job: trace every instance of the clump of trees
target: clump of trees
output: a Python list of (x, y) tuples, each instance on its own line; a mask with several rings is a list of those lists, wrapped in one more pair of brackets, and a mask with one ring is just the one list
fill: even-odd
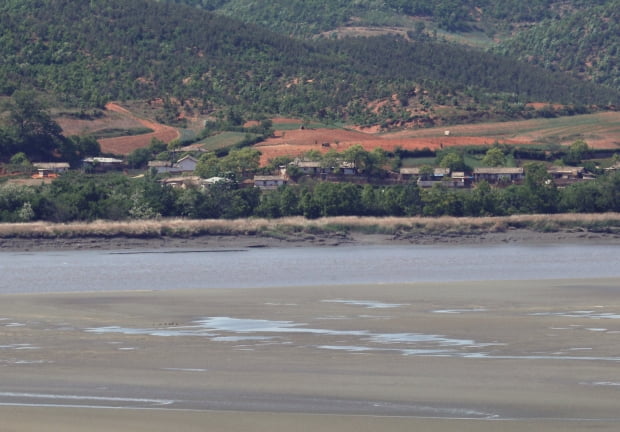
[(60, 127), (52, 118), (46, 106), (35, 92), (27, 90), (19, 90), (14, 93), (10, 99), (0, 106), (0, 161), (19, 160), (21, 165), (26, 161), (51, 161), (58, 160), (68, 162), (75, 165), (84, 157), (95, 156), (100, 153), (100, 148), (96, 138), (88, 136), (79, 136), (65, 137)]

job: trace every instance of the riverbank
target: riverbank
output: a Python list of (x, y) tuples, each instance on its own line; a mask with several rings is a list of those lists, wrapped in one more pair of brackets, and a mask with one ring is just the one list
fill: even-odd
[(586, 230), (564, 230), (552, 232), (541, 232), (525, 229), (513, 229), (504, 232), (448, 233), (418, 233), (409, 235), (367, 234), (358, 232), (344, 233), (293, 234), (279, 237), (257, 234), (199, 235), (188, 237), (165, 236), (144, 238), (121, 235), (108, 237), (104, 236), (26, 238), (22, 237), (0, 238), (0, 251), (6, 252), (68, 250), (120, 250), (153, 249), (231, 249), (320, 246), (331, 247), (347, 245), (371, 246), (406, 245), (484, 245), (517, 244), (620, 244), (620, 234), (593, 232)]
[(458, 218), (451, 217), (431, 218), (413, 217), (409, 218), (339, 217), (310, 220), (299, 217), (277, 219), (211, 220), (170, 219), (141, 221), (98, 221), (87, 223), (56, 224), (35, 222), (31, 223), (0, 224), (0, 251), (27, 251), (97, 249), (111, 250), (122, 249), (194, 248), (205, 249), (268, 247), (279, 247), (410, 244), (414, 245), (447, 244), (526, 244), (591, 243), (620, 244), (620, 213), (599, 214), (524, 215), (505, 217)]

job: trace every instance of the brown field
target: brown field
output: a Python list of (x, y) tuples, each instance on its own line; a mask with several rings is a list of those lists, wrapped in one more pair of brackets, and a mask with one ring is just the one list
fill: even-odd
[[(420, 129), (410, 129), (392, 133), (377, 133), (373, 130), (333, 129), (305, 129), (282, 131), (277, 131), (274, 137), (256, 146), (262, 152), (261, 163), (265, 164), (271, 159), (278, 156), (298, 156), (311, 150), (317, 150), (324, 153), (331, 149), (341, 152), (351, 146), (358, 144), (368, 150), (379, 147), (391, 152), (398, 147), (409, 150), (413, 150), (427, 148), (433, 150), (446, 147), (479, 145), (491, 145), (496, 142), (515, 145), (536, 145), (554, 143), (562, 145), (569, 145), (578, 139), (584, 139), (590, 147), (598, 149), (614, 149), (620, 147), (620, 112), (607, 112), (595, 114), (560, 118), (459, 125)], [(329, 146), (321, 145), (328, 142)]]
[[(390, 152), (399, 147), (408, 150), (428, 148), (432, 150), (456, 146), (491, 145), (496, 142), (515, 145), (532, 145), (551, 144), (568, 145), (578, 139), (584, 139), (590, 147), (598, 149), (614, 149), (620, 147), (620, 112), (605, 112), (594, 114), (546, 119), (458, 125), (419, 129), (410, 129), (389, 133), (379, 133), (377, 128), (359, 128), (354, 126), (344, 129), (312, 128), (285, 130), (276, 130), (275, 136), (255, 146), (262, 152), (261, 164), (265, 165), (269, 160), (279, 156), (298, 156), (311, 150), (317, 150), (324, 153), (331, 149), (341, 152), (358, 143), (368, 151), (378, 147)], [(126, 128), (147, 127), (155, 131), (148, 134), (100, 139), (102, 151), (121, 155), (125, 155), (138, 148), (148, 146), (154, 137), (168, 143), (180, 136), (177, 129), (138, 116), (117, 104), (111, 103), (106, 106), (105, 117), (91, 121), (62, 118), (58, 120), (65, 135), (84, 134), (108, 128)], [(274, 118), (274, 125), (302, 124), (300, 119)]]
[(167, 143), (180, 137), (179, 133), (176, 128), (168, 126), (152, 121), (135, 117), (127, 110), (115, 104), (111, 103), (106, 105), (106, 110), (122, 113), (132, 118), (145, 127), (152, 129), (154, 132), (142, 135), (111, 138), (100, 139), (99, 142), (103, 152), (124, 155), (128, 154), (137, 149), (148, 146), (153, 138), (156, 138)]
[[(393, 151), (398, 148), (410, 150), (425, 149), (436, 150), (446, 147), (480, 145), (492, 145), (496, 140), (490, 137), (470, 136), (440, 136), (418, 137), (401, 137), (397, 135), (382, 135), (346, 130), (322, 129), (307, 129), (293, 131), (277, 132), (275, 137), (269, 139), (262, 143), (257, 144), (256, 148), (261, 151), (261, 165), (266, 165), (270, 159), (280, 156), (298, 156), (311, 150), (317, 150), (324, 154), (331, 149), (341, 152), (354, 145), (361, 145), (365, 150), (370, 151), (376, 148), (381, 148), (387, 151)], [(501, 143), (517, 145), (525, 145), (532, 143), (523, 139), (498, 139)], [(326, 142), (330, 146), (322, 146)]]
[(140, 127), (150, 128), (154, 132), (132, 136), (125, 136), (110, 138), (104, 138), (98, 140), (103, 153), (111, 153), (121, 155), (126, 155), (139, 148), (147, 147), (153, 138), (156, 138), (167, 143), (175, 139), (179, 138), (180, 134), (176, 128), (158, 123), (147, 119), (137, 117), (128, 110), (114, 103), (107, 103), (104, 118), (93, 120), (86, 120), (63, 118), (57, 120), (63, 131), (66, 136), (92, 133), (109, 128), (128, 129)]

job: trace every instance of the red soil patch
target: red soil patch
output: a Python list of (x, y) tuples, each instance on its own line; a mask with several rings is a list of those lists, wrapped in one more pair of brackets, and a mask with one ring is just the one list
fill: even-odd
[(99, 139), (102, 152), (122, 155), (126, 155), (139, 148), (148, 147), (152, 139), (155, 138), (167, 143), (180, 137), (180, 133), (176, 128), (158, 123), (149, 120), (136, 117), (132, 113), (116, 104), (109, 102), (106, 106), (106, 110), (119, 113), (134, 120), (143, 126), (151, 129), (155, 132), (141, 135)]
[(408, 150), (417, 150), (427, 148), (433, 150), (451, 146), (491, 145), (496, 142), (514, 145), (530, 145), (545, 142), (555, 142), (561, 145), (569, 145), (577, 139), (584, 139), (591, 148), (600, 149), (620, 149), (620, 112), (605, 112), (570, 118), (560, 118), (556, 120), (538, 119), (480, 124), (472, 124), (410, 130), (381, 135), (372, 129), (343, 130), (339, 129), (301, 129), (276, 132), (275, 136), (255, 146), (262, 153), (261, 164), (266, 165), (270, 159), (279, 156), (288, 156), (295, 157), (314, 149), (324, 154), (331, 149), (341, 152), (353, 145), (359, 144), (369, 151), (378, 147), (391, 151), (398, 147)]
[(98, 139), (102, 152), (123, 155), (127, 155), (136, 149), (149, 146), (152, 139), (157, 138), (167, 143), (179, 137), (178, 129), (135, 116), (129, 111), (114, 103), (108, 103), (102, 117), (92, 120), (85, 120), (63, 117), (55, 119), (61, 127), (65, 136), (90, 134), (107, 129), (130, 129), (144, 127), (152, 129), (152, 133), (133, 136), (126, 136)]
[[(308, 129), (304, 130), (282, 131), (276, 132), (275, 136), (255, 146), (261, 153), (261, 165), (266, 165), (270, 159), (280, 156), (287, 156), (296, 157), (311, 150), (315, 150), (324, 153), (331, 149), (341, 152), (354, 145), (360, 145), (369, 152), (376, 148), (381, 148), (387, 151), (392, 151), (399, 147), (408, 150), (417, 150), (426, 148), (435, 150), (446, 147), (472, 145), (492, 145), (497, 139), (489, 137), (462, 136), (456, 137), (449, 136), (433, 137), (402, 137), (395, 135), (378, 135), (348, 130), (316, 129)], [(500, 142), (508, 144), (528, 144), (528, 140), (512, 139), (499, 139)]]

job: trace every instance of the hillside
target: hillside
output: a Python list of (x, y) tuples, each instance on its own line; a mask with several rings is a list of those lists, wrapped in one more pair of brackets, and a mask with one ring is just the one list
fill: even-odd
[(268, 2), (257, 2), (249, 0), (168, 0), (177, 3), (184, 3), (265, 27), (281, 33), (299, 38), (361, 36), (385, 34), (401, 34), (415, 40), (425, 37), (434, 37), (484, 49), (492, 49), (503, 54), (549, 68), (568, 71), (580, 77), (620, 89), (620, 75), (617, 62), (620, 2), (616, 0), (499, 0), (453, 0), (417, 1), (395, 0), (360, 0), (353, 2), (342, 0), (276, 0)]
[(578, 12), (560, 20), (547, 21), (519, 34), (512, 39), (506, 41), (497, 48), (496, 52), (550, 69), (570, 72), (584, 79), (589, 80), (615, 88), (620, 90), (620, 1), (616, 0), (601, 6)]
[(275, 0), (268, 2), (258, 2), (250, 0), (167, 0), (176, 4), (180, 3), (230, 16), (271, 29), (281, 33), (298, 37), (310, 37), (336, 30), (343, 27), (397, 26), (407, 30), (421, 29), (463, 33), (484, 32), (490, 37), (547, 19), (555, 18), (599, 4), (606, 4), (610, 0), (529, 0), (525, 2), (521, 0), (435, 0), (431, 2), (423, 0), (358, 0), (354, 2), (343, 0)]
[[(452, 107), (444, 111), (447, 123), (477, 120), (490, 114), (510, 118), (525, 114), (524, 102), (542, 101), (573, 105), (602, 105), (619, 102), (620, 95), (598, 87), (582, 84), (571, 78), (519, 63), (507, 58), (428, 39), (413, 44), (403, 37), (349, 38), (339, 41), (300, 41), (188, 6), (147, 0), (80, 2), (65, 0), (9, 0), (0, 5), (0, 54), (5, 61), (0, 66), (0, 94), (10, 95), (17, 88), (32, 87), (54, 94), (61, 103), (76, 106), (101, 106), (112, 100), (164, 98), (165, 108), (162, 119), (173, 123), (182, 111), (196, 110), (207, 113), (229, 106), (240, 106), (244, 112), (307, 116), (331, 120), (349, 120), (362, 124), (388, 123), (422, 125), (444, 116), (442, 112), (433, 111), (434, 107)], [(384, 101), (380, 107), (371, 103)]]

